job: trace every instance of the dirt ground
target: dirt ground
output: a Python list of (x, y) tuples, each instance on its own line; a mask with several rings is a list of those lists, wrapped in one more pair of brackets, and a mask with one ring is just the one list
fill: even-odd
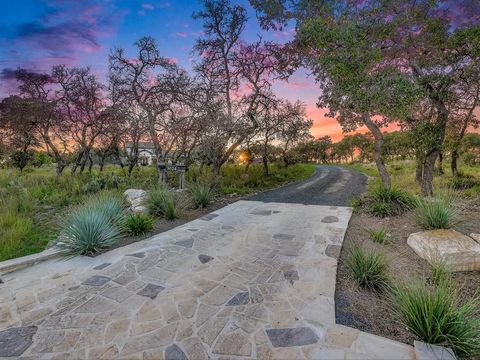
[[(367, 249), (375, 250), (383, 252), (389, 261), (389, 275), (392, 282), (412, 281), (419, 280), (428, 281), (430, 274), (428, 263), (417, 256), (407, 243), (408, 234), (422, 230), (416, 223), (413, 214), (409, 213), (395, 217), (380, 219), (364, 213), (359, 213), (352, 216), (341, 253), (337, 272), (336, 299), (336, 322), (405, 343), (412, 344), (416, 337), (411, 333), (397, 320), (388, 297), (377, 293), (359, 288), (351, 278), (345, 265), (349, 247), (354, 243), (358, 244)], [(453, 277), (455, 285), (459, 287), (461, 294), (461, 298), (467, 299), (480, 294), (480, 272), (471, 272), (455, 273)], [(462, 212), (461, 221), (455, 229), (465, 234), (469, 234), (473, 232), (480, 233), (480, 208), (471, 204)], [(369, 237), (367, 230), (385, 228), (390, 235), (389, 240), (383, 245), (373, 242)]]

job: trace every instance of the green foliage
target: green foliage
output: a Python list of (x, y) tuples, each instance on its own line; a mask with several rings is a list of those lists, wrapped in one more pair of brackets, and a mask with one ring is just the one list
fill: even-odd
[(380, 228), (382, 229), (374, 230), (373, 229), (367, 230), (367, 231), (371, 240), (382, 245), (385, 244), (388, 239), (390, 235), (384, 228)]
[(430, 264), (431, 270), (431, 279), (434, 285), (447, 285), (451, 279), (451, 273), (448, 268), (444, 261), (437, 259)]
[(385, 290), (388, 284), (387, 270), (388, 264), (384, 255), (380, 253), (370, 252), (365, 251), (360, 247), (355, 245), (350, 248), (348, 260), (347, 258), (346, 265), (351, 275), (358, 285), (364, 288), (377, 291), (381, 291)]
[(211, 200), (212, 194), (212, 189), (210, 184), (205, 182), (195, 182), (188, 185), (188, 190), (195, 207), (203, 208), (207, 206)]
[(474, 356), (480, 354), (480, 319), (478, 315), (480, 311), (480, 302), (477, 297), (462, 303), (456, 290), (443, 283), (437, 286), (429, 287), (423, 284), (412, 284), (395, 288), (395, 299), (396, 311), (400, 320), (406, 327), (423, 341), (427, 343), (451, 347), (457, 356), (462, 357)]
[(133, 236), (136, 236), (144, 234), (152, 230), (154, 226), (154, 220), (149, 216), (145, 214), (140, 213), (136, 214), (132, 214), (127, 217), (125, 223), (125, 227), (128, 233)]
[(62, 225), (62, 230), (59, 239), (58, 245), (64, 252), (65, 256), (86, 255), (93, 255), (109, 248), (122, 239), (122, 226), (124, 215), (124, 211), (122, 202), (118, 197), (108, 196), (103, 196), (86, 203), (68, 214)]
[(89, 180), (83, 187), (83, 191), (86, 193), (96, 193), (104, 189), (106, 185), (106, 183), (105, 179), (96, 176), (92, 176)]
[(458, 174), (460, 175), (453, 177), (450, 181), (450, 186), (452, 189), (459, 190), (463, 190), (470, 189), (476, 186), (480, 186), (480, 181), (475, 178), (474, 176), (462, 174)]
[(158, 217), (159, 216), (163, 216), (165, 219), (170, 220), (177, 218), (177, 214), (175, 200), (172, 192), (165, 188), (161, 187), (151, 191), (148, 195), (146, 202), (147, 207), (150, 215)]
[(356, 213), (358, 213), (364, 204), (362, 198), (358, 197), (355, 197), (350, 200), (349, 206), (353, 208), (353, 212)]
[(372, 189), (368, 197), (368, 206), (371, 213), (376, 216), (383, 217), (399, 215), (410, 209), (414, 204), (414, 199), (412, 195), (405, 191), (395, 187), (389, 188), (379, 186), (373, 189)]
[(426, 229), (448, 229), (453, 227), (458, 222), (459, 214), (457, 210), (454, 206), (456, 195), (451, 191), (445, 191), (434, 197), (418, 197), (416, 201), (415, 215), (418, 224)]
[(242, 166), (226, 165), (222, 167), (220, 179), (218, 179), (221, 191), (226, 194), (231, 194), (235, 193), (240, 195), (272, 188), (294, 181), (306, 179), (313, 175), (315, 168), (313, 165), (305, 164), (297, 164), (286, 167), (282, 165), (274, 163), (269, 165), (270, 176), (266, 177), (263, 172), (262, 166), (258, 164), (251, 164), (247, 169)]

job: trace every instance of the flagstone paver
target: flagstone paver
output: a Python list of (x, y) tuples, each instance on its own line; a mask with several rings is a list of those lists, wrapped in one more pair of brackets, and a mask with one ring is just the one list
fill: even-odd
[(3, 276), (4, 283), (0, 287), (0, 355), (29, 358), (87, 358), (162, 359), (287, 358), (311, 359), (326, 358), (413, 358), (413, 347), (335, 324), (334, 294), (337, 259), (351, 212), (350, 208), (312, 205), (239, 201), (204, 217), (146, 240), (117, 249), (94, 258), (79, 257), (64, 261), (53, 260)]

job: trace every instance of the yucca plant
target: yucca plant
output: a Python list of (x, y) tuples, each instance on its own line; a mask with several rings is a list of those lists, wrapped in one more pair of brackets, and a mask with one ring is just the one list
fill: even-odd
[(212, 192), (211, 185), (205, 182), (195, 182), (191, 183), (188, 189), (190, 195), (193, 203), (197, 208), (203, 208), (207, 206), (211, 200)]
[(153, 216), (162, 216), (169, 220), (174, 220), (177, 216), (176, 206), (174, 197), (171, 191), (170, 191), (165, 188), (161, 187), (154, 190), (150, 192), (147, 198), (146, 202), (149, 213)]
[(123, 223), (124, 211), (122, 201), (116, 197), (108, 196), (104, 196), (87, 203), (68, 214), (62, 224), (62, 229), (59, 238), (58, 246), (63, 249), (65, 256), (86, 255), (90, 256), (105, 250), (116, 244), (123, 237), (121, 224)]
[(480, 302), (478, 296), (462, 303), (456, 290), (444, 283), (433, 287), (429, 287), (421, 283), (417, 283), (394, 289), (396, 312), (401, 322), (413, 333), (424, 342), (449, 347), (460, 357), (480, 355), (480, 319), (478, 315), (480, 311)]
[(387, 270), (388, 266), (387, 260), (383, 254), (374, 252), (368, 252), (362, 249), (360, 246), (355, 245), (350, 248), (348, 261), (346, 261), (346, 265), (351, 275), (360, 287), (372, 290), (379, 291), (385, 290), (388, 284)]
[(418, 197), (416, 201), (415, 215), (418, 224), (426, 229), (448, 229), (453, 227), (458, 221), (459, 214), (457, 210), (453, 205), (456, 197), (453, 191), (445, 191), (447, 192), (440, 193), (434, 197)]
[(154, 222), (152, 218), (145, 214), (140, 213), (136, 214), (132, 214), (127, 217), (125, 221), (125, 227), (128, 233), (133, 236), (136, 236), (144, 234), (152, 230), (154, 225)]

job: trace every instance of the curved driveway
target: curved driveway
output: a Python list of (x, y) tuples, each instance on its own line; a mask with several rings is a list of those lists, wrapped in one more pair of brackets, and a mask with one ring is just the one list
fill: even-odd
[(314, 175), (310, 178), (304, 181), (293, 183), (280, 188), (264, 192), (251, 196), (247, 200), (267, 202), (296, 203), (312, 205), (348, 206), (350, 199), (361, 194), (365, 187), (367, 178), (363, 173), (335, 166), (321, 165), (316, 167)]

